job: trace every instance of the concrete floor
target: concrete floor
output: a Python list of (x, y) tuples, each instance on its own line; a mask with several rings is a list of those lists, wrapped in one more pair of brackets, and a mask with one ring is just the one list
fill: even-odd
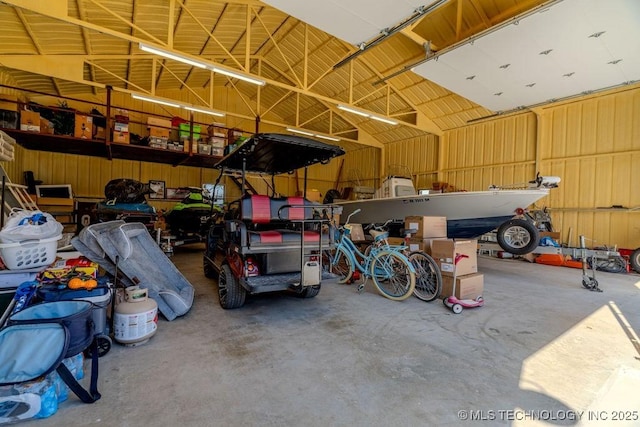
[(172, 322), (160, 320), (157, 334), (145, 345), (134, 347), (115, 346), (100, 361), (100, 401), (92, 405), (81, 404), (73, 395), (50, 419), (22, 422), (22, 426), (234, 426), (238, 425), (281, 426), (341, 426), (578, 425), (640, 426), (640, 344), (637, 339), (640, 328), (640, 275), (598, 273), (602, 293), (589, 292), (581, 286), (581, 270), (480, 257), (479, 268), (485, 275), (485, 307), (465, 311), (457, 316), (437, 301), (427, 304), (414, 298), (397, 303), (377, 295), (370, 283), (363, 294), (356, 293), (356, 287), (326, 282), (317, 298), (305, 300), (282, 294), (252, 297), (242, 309), (225, 311), (219, 307), (214, 281), (204, 278), (201, 266), (201, 247), (179, 249), (173, 260), (196, 289), (196, 300), (189, 314)]

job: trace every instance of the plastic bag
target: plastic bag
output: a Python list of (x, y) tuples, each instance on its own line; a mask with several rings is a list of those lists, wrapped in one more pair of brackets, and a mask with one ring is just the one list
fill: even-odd
[(33, 211), (14, 208), (0, 233), (0, 241), (3, 243), (12, 243), (30, 240), (35, 240), (46, 239), (61, 235), (63, 227), (51, 214), (37, 210)]

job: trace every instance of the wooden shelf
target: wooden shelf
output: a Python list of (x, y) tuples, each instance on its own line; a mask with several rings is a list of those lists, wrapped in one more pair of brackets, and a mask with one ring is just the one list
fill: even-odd
[(17, 141), (17, 143), (25, 148), (33, 150), (100, 157), (110, 159), (120, 159), (169, 164), (176, 166), (188, 166), (204, 168), (212, 168), (221, 157), (209, 155), (167, 150), (129, 144), (109, 143), (97, 140), (82, 139), (69, 136), (44, 134), (40, 133), (0, 128)]

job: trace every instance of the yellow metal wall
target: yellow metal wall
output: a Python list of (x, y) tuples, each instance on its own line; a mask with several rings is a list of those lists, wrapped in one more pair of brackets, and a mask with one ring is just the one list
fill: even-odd
[(511, 185), (525, 183), (535, 177), (536, 141), (536, 116), (531, 112), (472, 125), (446, 132), (442, 139), (442, 148), (439, 181), (448, 183), (458, 189), (470, 191), (485, 190), (491, 185)]
[(640, 88), (636, 87), (581, 101), (545, 109), (540, 116), (541, 123), (540, 130), (542, 168), (563, 178), (562, 184), (549, 198), (549, 204), (553, 209), (553, 221), (566, 237), (571, 230), (571, 245), (577, 245), (579, 234), (591, 239), (593, 245), (615, 245), (626, 248), (640, 247), (640, 193), (636, 190), (640, 179)]
[(386, 145), (385, 153), (388, 164), (403, 163), (411, 166), (419, 187), (429, 187), (431, 182), (420, 177), (433, 177), (437, 171), (438, 180), (463, 190), (484, 190), (493, 184), (505, 186), (523, 184), (533, 179), (538, 171), (544, 175), (556, 175), (562, 178), (560, 187), (551, 191), (550, 196), (539, 201), (537, 207), (550, 207), (554, 226), (560, 232), (562, 242), (577, 247), (580, 235), (588, 237), (590, 246), (614, 246), (626, 248), (640, 247), (640, 192), (636, 188), (640, 180), (640, 87), (614, 91), (560, 105), (553, 105), (530, 112), (489, 120), (445, 132), (439, 143), (423, 139)]

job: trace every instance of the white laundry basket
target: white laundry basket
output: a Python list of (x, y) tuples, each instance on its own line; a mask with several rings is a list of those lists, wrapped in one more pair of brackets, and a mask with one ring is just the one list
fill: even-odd
[(9, 270), (21, 270), (45, 266), (49, 265), (55, 261), (57, 250), (57, 241), (61, 239), (62, 234), (48, 239), (30, 240), (12, 243), (0, 243), (0, 254), (4, 263)]

